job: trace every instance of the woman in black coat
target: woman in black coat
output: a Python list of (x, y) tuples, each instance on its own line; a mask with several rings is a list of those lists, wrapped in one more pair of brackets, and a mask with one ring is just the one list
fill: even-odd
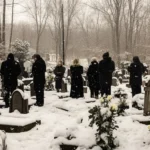
[(76, 58), (73, 62), (73, 64), (70, 68), (71, 76), (71, 90), (70, 97), (75, 98), (77, 98), (84, 97), (83, 90), (83, 80), (82, 76), (83, 72), (83, 67), (79, 64), (79, 60), (77, 59)]
[(65, 72), (65, 67), (63, 66), (63, 62), (61, 61), (59, 61), (58, 64), (54, 70), (55, 78), (55, 87), (58, 93), (59, 92), (62, 90), (62, 80), (64, 76)]
[(96, 58), (93, 58), (91, 62), (91, 64), (88, 69), (87, 74), (89, 85), (89, 86), (91, 93), (91, 98), (95, 98), (98, 99), (99, 87), (99, 73), (98, 68), (99, 70), (99, 65)]
[(134, 95), (141, 93), (142, 77), (142, 75), (145, 71), (145, 69), (143, 65), (140, 61), (138, 56), (134, 56), (136, 57), (133, 57), (133, 63), (131, 63), (131, 64), (128, 68), (129, 73), (130, 71), (130, 83), (132, 90), (132, 96), (136, 96)]

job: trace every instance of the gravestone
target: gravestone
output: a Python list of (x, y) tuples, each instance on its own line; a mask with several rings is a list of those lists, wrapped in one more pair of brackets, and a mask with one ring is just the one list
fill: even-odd
[(24, 95), (22, 94), (24, 94), (21, 90), (17, 90), (13, 92), (12, 97), (10, 103), (10, 108), (9, 112), (11, 113), (15, 111), (16, 110), (17, 110), (21, 113), (23, 114), (27, 114), (29, 112), (28, 107), (28, 99), (24, 99)]
[(64, 93), (68, 91), (67, 88), (67, 84), (63, 79), (62, 81), (62, 87), (61, 92)]
[(83, 86), (87, 86), (87, 79), (86, 81), (85, 77), (83, 77)]
[(18, 90), (19, 89), (23, 91), (24, 91), (24, 84), (22, 84), (18, 86)]
[(87, 86), (84, 86), (83, 89), (84, 89), (84, 93), (87, 93)]
[(119, 82), (117, 78), (115, 77), (113, 77), (112, 80), (112, 86), (118, 86), (119, 84)]
[(145, 116), (149, 116), (150, 114), (150, 80), (146, 85), (145, 90), (144, 88), (145, 92), (144, 105), (144, 114)]
[(30, 87), (30, 93), (31, 97), (36, 96), (34, 88), (34, 84), (35, 83), (31, 82)]

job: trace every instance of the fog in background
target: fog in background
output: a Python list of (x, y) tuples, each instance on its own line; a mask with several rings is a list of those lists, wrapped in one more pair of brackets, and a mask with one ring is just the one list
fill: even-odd
[[(55, 53), (61, 57), (62, 55), (62, 13), (61, 9), (63, 3), (64, 6), (65, 52), (66, 60), (70, 61), (75, 58), (85, 58), (89, 59), (94, 56), (95, 56), (101, 59), (103, 52), (109, 51), (114, 60), (119, 64), (121, 60), (131, 60), (133, 55), (139, 55), (141, 59), (149, 63), (150, 49), (150, 5), (149, 0), (14, 0), (14, 19), (13, 23), (12, 38), (11, 43), (15, 41), (17, 38), (23, 40), (28, 41), (30, 44), (32, 49), (34, 49), (39, 53), (45, 54), (49, 53), (51, 54)], [(6, 0), (6, 37), (5, 50), (9, 50), (12, 18), (12, 0)], [(1, 24), (2, 26), (3, 12), (3, 0), (0, 0), (0, 8)]]

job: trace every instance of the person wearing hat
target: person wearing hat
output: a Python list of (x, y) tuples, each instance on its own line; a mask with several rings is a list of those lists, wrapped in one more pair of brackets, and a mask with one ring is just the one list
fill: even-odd
[(144, 65), (140, 62), (140, 60), (138, 56), (134, 56), (136, 57), (133, 57), (133, 63), (131, 63), (131, 64), (128, 68), (128, 70), (130, 74), (130, 83), (132, 90), (132, 96), (136, 96), (134, 95), (141, 93), (142, 78), (142, 74), (144, 74), (145, 70), (145, 69)]
[(107, 95), (105, 96), (111, 95), (111, 91), (112, 79), (112, 74), (115, 69), (115, 64), (114, 62), (109, 55), (109, 52), (107, 52), (103, 54), (103, 60), (100, 61), (99, 64), (100, 81), (100, 84), (101, 96)]
[(91, 98), (95, 98), (98, 99), (99, 89), (99, 69), (98, 71), (99, 66), (97, 60), (98, 59), (94, 57), (93, 59), (92, 57), (91, 63), (87, 71), (87, 74), (89, 85), (90, 90), (91, 94)]
[(2, 63), (1, 70), (1, 75), (3, 79), (4, 91), (4, 96), (5, 106), (6, 108), (9, 107), (10, 93), (11, 95), (16, 88), (17, 88), (18, 84), (17, 79), (21, 72), (21, 69), (19, 64), (16, 60), (15, 62), (14, 56), (11, 52), (10, 54), (8, 54), (7, 60)]
[(33, 80), (34, 84), (34, 88), (36, 95), (36, 103), (35, 105), (40, 107), (44, 105), (44, 88), (46, 80), (45, 78), (46, 66), (45, 62), (39, 54), (35, 54), (33, 57), (33, 58), (35, 62), (33, 64), (32, 68)]

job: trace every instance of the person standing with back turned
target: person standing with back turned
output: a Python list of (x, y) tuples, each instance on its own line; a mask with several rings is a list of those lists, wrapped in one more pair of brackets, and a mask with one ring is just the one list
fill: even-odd
[(33, 79), (34, 83), (34, 88), (36, 95), (36, 105), (39, 106), (43, 106), (44, 104), (44, 86), (46, 81), (45, 77), (46, 67), (45, 61), (43, 60), (39, 54), (35, 54), (33, 57), (33, 58), (35, 62), (33, 63), (32, 72), (34, 80)]
[(138, 56), (134, 56), (136, 57), (133, 57), (133, 63), (131, 63), (131, 64), (128, 68), (129, 73), (130, 71), (130, 83), (132, 90), (132, 96), (135, 96), (136, 94), (140, 94), (141, 92), (142, 79), (142, 75), (145, 71), (145, 67), (144, 66), (140, 61), (139, 57)]
[(107, 52), (103, 54), (103, 60), (100, 61), (99, 66), (100, 80), (100, 84), (101, 96), (107, 95), (105, 96), (111, 95), (111, 91), (112, 79), (112, 74), (115, 69), (115, 64), (114, 62), (109, 55), (109, 53)]
[(19, 63), (15, 61), (14, 56), (12, 53), (10, 53), (7, 58), (7, 60), (2, 63), (1, 69), (1, 73), (3, 80), (4, 84), (3, 82), (4, 86), (4, 96), (5, 106), (6, 108), (10, 106), (9, 105), (10, 94), (12, 94), (15, 89), (16, 91), (16, 89), (18, 85), (17, 79), (21, 72), (21, 69)]

